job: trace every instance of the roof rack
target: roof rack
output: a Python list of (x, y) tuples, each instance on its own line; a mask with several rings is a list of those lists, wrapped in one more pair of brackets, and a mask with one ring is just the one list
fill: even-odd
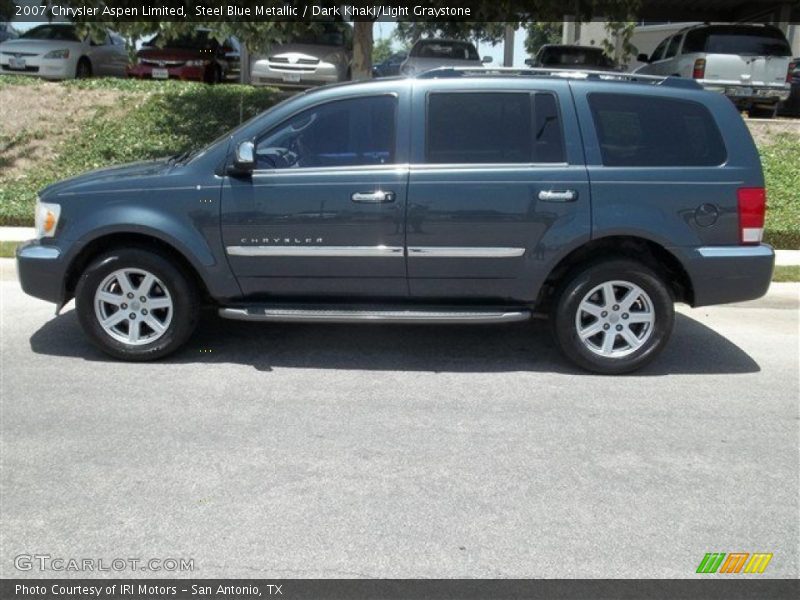
[(694, 89), (703, 89), (695, 80), (671, 76), (667, 77), (612, 71), (562, 69), (552, 68), (545, 68), (485, 67), (439, 67), (418, 74), (415, 78), (420, 79), (428, 79), (482, 76), (556, 77), (568, 79), (635, 82), (671, 87)]

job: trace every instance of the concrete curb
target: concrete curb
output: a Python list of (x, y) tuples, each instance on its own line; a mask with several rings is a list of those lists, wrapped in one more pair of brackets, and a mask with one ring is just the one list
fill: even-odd
[[(0, 227), (0, 241), (7, 242), (22, 242), (35, 238), (35, 232), (34, 228), (22, 227)], [(776, 265), (783, 266), (800, 266), (800, 250), (776, 250)]]

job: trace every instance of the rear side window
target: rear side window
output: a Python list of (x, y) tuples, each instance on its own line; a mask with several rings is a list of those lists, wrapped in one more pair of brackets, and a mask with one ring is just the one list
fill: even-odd
[(548, 93), (537, 94), (492, 92), (463, 93), (433, 93), (429, 95), (426, 126), (427, 134), (426, 161), (430, 163), (473, 164), (548, 162), (562, 162), (564, 158), (563, 134), (555, 96)]
[(791, 56), (791, 48), (782, 32), (776, 29), (759, 26), (715, 26), (691, 30), (686, 37), (683, 53), (697, 53), (726, 54), (752, 56)]
[(589, 95), (589, 102), (600, 146), (603, 164), (609, 166), (655, 167), (660, 166), (718, 166), (726, 161), (726, 151), (722, 137), (710, 112), (701, 104), (690, 101), (639, 95), (593, 93)]

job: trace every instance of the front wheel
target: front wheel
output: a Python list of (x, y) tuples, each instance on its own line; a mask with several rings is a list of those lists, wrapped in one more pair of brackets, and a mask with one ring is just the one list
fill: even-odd
[(638, 262), (622, 259), (614, 259), (592, 265), (570, 277), (559, 290), (552, 317), (554, 336), (562, 352), (572, 361), (583, 368), (601, 374), (621, 374), (636, 370), (653, 360), (665, 345), (671, 333), (674, 320), (673, 298), (661, 278), (648, 268)]
[(124, 248), (107, 253), (94, 260), (79, 279), (75, 295), (78, 317), (85, 332), (100, 349), (116, 358), (131, 361), (153, 360), (174, 352), (189, 338), (196, 324), (199, 311), (197, 293), (193, 284), (173, 263), (161, 255), (138, 248)]

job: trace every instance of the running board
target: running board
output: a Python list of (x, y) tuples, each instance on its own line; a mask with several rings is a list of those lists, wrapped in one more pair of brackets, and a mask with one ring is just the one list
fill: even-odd
[(370, 309), (324, 308), (294, 308), (263, 306), (250, 306), (252, 307), (219, 308), (219, 316), (227, 319), (247, 321), (288, 322), (314, 322), (337, 323), (367, 322), (380, 323), (471, 324), (486, 324), (524, 321), (531, 318), (531, 311), (524, 309), (479, 309), (467, 310), (456, 308), (450, 310), (439, 308), (374, 308)]

